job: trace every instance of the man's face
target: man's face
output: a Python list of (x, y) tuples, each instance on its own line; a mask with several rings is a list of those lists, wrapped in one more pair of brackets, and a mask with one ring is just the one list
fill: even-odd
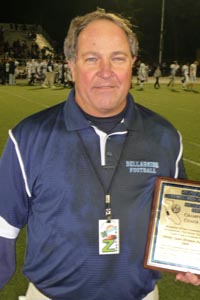
[(80, 107), (87, 113), (99, 117), (106, 117), (115, 115), (122, 111), (126, 104), (126, 97), (130, 86), (132, 74), (132, 67), (135, 59), (132, 58), (130, 48), (126, 34), (123, 30), (112, 22), (107, 20), (96, 20), (87, 25), (79, 34), (77, 48), (77, 53), (75, 62), (70, 61), (69, 64), (75, 84), (75, 98)]

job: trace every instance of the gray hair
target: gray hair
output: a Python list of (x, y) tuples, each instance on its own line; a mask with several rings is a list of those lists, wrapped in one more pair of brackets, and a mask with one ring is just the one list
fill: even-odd
[(108, 20), (114, 23), (122, 29), (123, 29), (125, 33), (127, 36), (130, 47), (131, 53), (133, 57), (137, 55), (138, 51), (138, 41), (136, 35), (132, 30), (132, 26), (129, 20), (119, 15), (112, 13), (107, 13), (104, 9), (100, 8), (97, 8), (97, 10), (86, 14), (82, 16), (75, 17), (71, 22), (68, 32), (67, 36), (64, 42), (64, 53), (67, 61), (70, 60), (75, 61), (76, 58), (77, 44), (78, 37), (81, 31), (90, 23), (95, 20), (98, 20), (103, 19)]

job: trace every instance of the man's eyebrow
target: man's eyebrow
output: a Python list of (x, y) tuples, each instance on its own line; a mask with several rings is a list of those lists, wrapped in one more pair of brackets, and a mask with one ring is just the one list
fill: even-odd
[(121, 55), (128, 56), (128, 54), (126, 52), (122, 51), (115, 51), (111, 54), (116, 55)]
[(99, 55), (98, 52), (94, 51), (88, 51), (83, 53), (82, 52), (81, 56), (94, 55)]
[[(96, 51), (88, 51), (81, 54), (82, 57), (89, 55), (96, 55), (97, 56), (102, 54)], [(120, 51), (115, 51), (111, 52), (111, 55), (121, 55), (128, 56), (128, 54), (126, 52), (122, 51), (118, 50)]]

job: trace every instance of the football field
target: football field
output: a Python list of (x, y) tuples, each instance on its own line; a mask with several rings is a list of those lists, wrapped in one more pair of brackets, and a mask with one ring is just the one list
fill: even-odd
[[(184, 150), (184, 161), (187, 173), (189, 179), (194, 180), (200, 180), (200, 82), (196, 83), (193, 91), (187, 91), (182, 89), (180, 79), (176, 83), (174, 89), (169, 89), (166, 84), (166, 81), (162, 80), (160, 89), (154, 89), (152, 79), (144, 85), (144, 90), (140, 91), (138, 85), (134, 85), (130, 92), (134, 95), (135, 101), (155, 111), (168, 119), (182, 134)], [(56, 89), (42, 89), (39, 84), (34, 86), (28, 86), (26, 81), (18, 80), (17, 85), (13, 86), (6, 86), (0, 85), (0, 153), (2, 152), (8, 135), (7, 134), (8, 130), (25, 117), (33, 113), (47, 108), (65, 100), (70, 90), (59, 85)], [(200, 288), (174, 281), (175, 277), (173, 274), (163, 273), (163, 279), (159, 281), (160, 300), (200, 300)], [(22, 268), (25, 250), (25, 228), (20, 234), (17, 243), (17, 269), (15, 274), (4, 289), (0, 290), (0, 300), (18, 300), (18, 295), (24, 295), (27, 287), (27, 281), (22, 274)]]

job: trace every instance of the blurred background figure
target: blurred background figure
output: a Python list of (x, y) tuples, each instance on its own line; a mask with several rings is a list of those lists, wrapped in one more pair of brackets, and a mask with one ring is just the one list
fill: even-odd
[(190, 66), (189, 70), (190, 76), (190, 84), (189, 86), (190, 90), (193, 90), (195, 82), (196, 82), (197, 72), (197, 67), (199, 63), (197, 62), (199, 61), (194, 61)]
[(177, 70), (181, 67), (179, 66), (177, 61), (174, 61), (170, 66), (170, 75), (171, 73), (170, 78), (170, 80), (168, 84), (166, 85), (169, 87), (173, 88), (175, 84), (175, 77), (177, 73)]
[(146, 67), (144, 63), (140, 63), (139, 69), (138, 72), (138, 76), (140, 88), (140, 90), (143, 90), (143, 86), (146, 81), (147, 75), (146, 71)]
[(47, 63), (47, 70), (45, 79), (42, 85), (42, 87), (46, 88), (51, 87), (51, 88), (55, 88), (54, 82), (55, 78), (54, 65), (54, 60), (51, 58), (50, 58)]
[(160, 66), (158, 65), (155, 70), (154, 75), (155, 80), (154, 87), (156, 89), (160, 88), (160, 85), (159, 80), (162, 74), (161, 71)]

